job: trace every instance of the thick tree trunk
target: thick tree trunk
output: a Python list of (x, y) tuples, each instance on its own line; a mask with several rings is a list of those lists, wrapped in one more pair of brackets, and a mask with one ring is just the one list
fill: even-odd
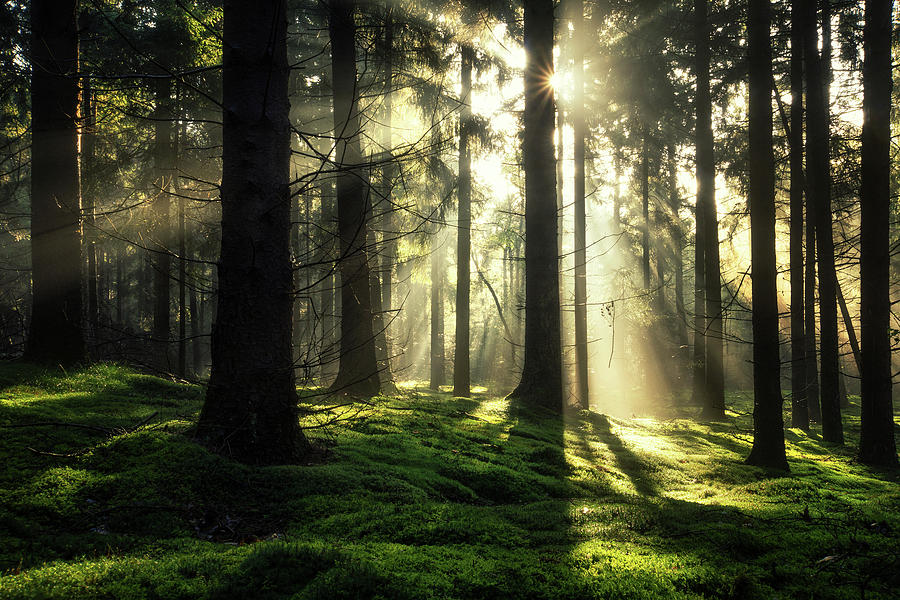
[(780, 368), (776, 279), (774, 178), (774, 162), (772, 136), (772, 58), (769, 37), (771, 24), (769, 0), (750, 0), (747, 27), (749, 62), (749, 198), (751, 225), (751, 261), (754, 395), (754, 434), (753, 445), (747, 462), (754, 465), (787, 470), (788, 466), (785, 453), (782, 408), (783, 401), (780, 388)]
[(453, 396), (470, 396), (470, 315), (471, 205), (471, 158), (468, 139), (472, 113), (470, 100), (472, 68), (474, 54), (472, 48), (464, 45), (461, 49), (461, 96), (462, 108), (460, 116), (459, 133), (458, 204), (456, 314), (453, 389)]
[(587, 288), (586, 283), (586, 195), (585, 148), (588, 135), (584, 103), (584, 42), (586, 38), (584, 29), (583, 0), (572, 0), (572, 21), (574, 29), (574, 37), (572, 45), (574, 82), (574, 93), (571, 113), (574, 133), (574, 259), (574, 300), (577, 400), (583, 409), (590, 409), (588, 372)]
[(804, 224), (803, 207), (805, 186), (803, 170), (803, 51), (804, 13), (800, 0), (791, 0), (791, 46), (790, 67), (791, 71), (790, 154), (790, 267), (791, 387), (792, 427), (809, 430), (807, 366), (807, 352), (805, 328), (803, 233)]
[(78, 41), (75, 0), (58, 1), (34, 0), (31, 4), (31, 57), (33, 66), (31, 85), (32, 128), (31, 227), (32, 274), (32, 307), (30, 328), (26, 345), (26, 357), (30, 360), (50, 363), (73, 364), (87, 357), (81, 325), (82, 307), (81, 198), (78, 153), (78, 118), (79, 104), (78, 67)]
[(861, 430), (859, 460), (867, 464), (894, 467), (897, 463), (892, 398), (890, 330), (890, 164), (892, 71), (891, 56), (892, 0), (865, 0), (865, 13), (863, 82), (864, 90), (864, 117), (862, 137), (861, 228), (860, 274), (861, 278)]
[(212, 371), (197, 431), (198, 437), (219, 452), (248, 464), (293, 463), (308, 446), (298, 424), (291, 344), (292, 274), (290, 258), (290, 200), (289, 177), (290, 141), (286, 36), (286, 0), (257, 4), (227, 0), (224, 5), (223, 66), (223, 118), (222, 243), (219, 263), (218, 306), (212, 344)]
[(555, 105), (549, 78), (553, 68), (553, 0), (526, 0), (524, 10), (524, 30), (526, 54), (523, 156), (525, 179), (526, 244), (525, 253), (525, 354), (522, 377), (516, 389), (510, 394), (510, 398), (559, 412), (563, 409), (561, 356), (560, 349), (559, 279), (557, 245), (558, 230), (553, 138)]
[(814, 205), (816, 248), (818, 263), (819, 319), (820, 325), (819, 335), (821, 372), (821, 415), (823, 439), (835, 443), (843, 443), (843, 435), (840, 411), (836, 292), (835, 288), (836, 282), (831, 204), (831, 183), (829, 141), (829, 102), (826, 70), (818, 50), (818, 37), (816, 33), (816, 0), (806, 0), (806, 34), (804, 38), (804, 56), (807, 67), (807, 165), (808, 171), (807, 182), (808, 200)]
[(709, 419), (719, 419), (724, 417), (724, 380), (722, 359), (723, 349), (721, 292), (721, 281), (718, 242), (718, 225), (715, 195), (715, 169), (709, 72), (710, 68), (709, 45), (709, 30), (706, 0), (695, 0), (696, 34), (696, 68), (697, 83), (696, 112), (697, 120), (695, 133), (697, 153), (696, 161), (698, 192), (698, 205), (703, 212), (702, 225), (704, 229), (703, 242), (705, 320), (705, 382), (703, 398), (703, 417)]
[(336, 143), (338, 226), (340, 244), (341, 304), (341, 327), (340, 354), (338, 374), (330, 389), (334, 392), (373, 397), (380, 391), (380, 383), (376, 358), (370, 291), (370, 267), (365, 247), (368, 229), (366, 220), (368, 194), (360, 144), (361, 128), (358, 106), (358, 85), (356, 73), (356, 60), (354, 11), (356, 3), (352, 0), (333, 0), (329, 5), (329, 27), (332, 57), (332, 82), (334, 93), (334, 120)]

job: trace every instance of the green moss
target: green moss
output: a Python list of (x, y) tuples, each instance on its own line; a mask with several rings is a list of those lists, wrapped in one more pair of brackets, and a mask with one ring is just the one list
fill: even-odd
[[(741, 463), (750, 446), (749, 402), (744, 394), (728, 398), (735, 413), (723, 423), (696, 423), (687, 419), (612, 419), (585, 412), (565, 420), (490, 397), (460, 398), (401, 390), (402, 396), (376, 399), (357, 419), (337, 422), (318, 443), (330, 447), (328, 459), (314, 465), (250, 468), (211, 454), (188, 437), (202, 399), (202, 389), (153, 378), (116, 365), (97, 365), (70, 373), (5, 362), (0, 365), (0, 425), (31, 425), (5, 429), (0, 441), (0, 598), (770, 598), (775, 597), (890, 598), (900, 585), (900, 490), (897, 472), (874, 471), (854, 463), (851, 449), (826, 446), (816, 432), (787, 431), (791, 475), (776, 477)], [(858, 435), (858, 407), (854, 404), (846, 418), (849, 435)], [(33, 424), (48, 421), (102, 426), (103, 430)], [(303, 394), (304, 404), (328, 406), (320, 395)], [(145, 428), (125, 432), (153, 414)]]

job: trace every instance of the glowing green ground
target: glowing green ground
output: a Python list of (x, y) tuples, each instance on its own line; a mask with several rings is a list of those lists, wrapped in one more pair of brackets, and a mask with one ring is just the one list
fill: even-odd
[[(202, 391), (103, 364), (68, 376), (8, 363), (0, 365), (0, 426), (52, 421), (128, 428), (157, 411), (147, 427), (126, 435), (65, 426), (3, 427), (0, 438), (0, 598), (775, 598), (889, 598), (900, 588), (900, 473), (868, 470), (852, 461), (852, 444), (858, 432), (858, 406), (846, 418), (851, 442), (846, 450), (825, 446), (818, 435), (788, 431), (791, 476), (774, 475), (740, 464), (750, 445), (749, 404), (740, 394), (728, 399), (736, 410), (725, 424), (698, 424), (688, 420), (614, 420), (588, 413), (567, 419), (517, 412), (503, 400), (487, 397), (461, 399), (404, 388), (396, 398), (379, 398), (356, 419), (309, 431), (330, 453), (326, 461), (307, 466), (249, 468), (214, 457), (185, 436), (199, 409)], [(329, 418), (320, 414), (305, 419), (308, 426)]]

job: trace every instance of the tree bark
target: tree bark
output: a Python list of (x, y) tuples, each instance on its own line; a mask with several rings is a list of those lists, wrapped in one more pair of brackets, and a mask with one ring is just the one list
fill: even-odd
[(754, 400), (754, 442), (746, 463), (770, 468), (788, 470), (785, 452), (780, 377), (775, 241), (774, 163), (772, 136), (772, 57), (769, 39), (771, 24), (769, 0), (750, 0), (747, 29), (749, 58), (749, 197), (751, 227), (751, 258)]
[(697, 82), (696, 113), (697, 119), (696, 130), (698, 205), (703, 212), (702, 225), (704, 229), (703, 242), (705, 321), (705, 381), (703, 397), (703, 417), (709, 419), (724, 419), (724, 382), (722, 358), (723, 349), (721, 290), (721, 280), (718, 241), (718, 225), (715, 195), (715, 169), (709, 70), (710, 71), (709, 31), (706, 0), (695, 0), (696, 33), (696, 70)]
[(816, 0), (806, 0), (806, 34), (804, 38), (804, 56), (807, 67), (807, 185), (808, 199), (814, 205), (816, 248), (816, 254), (818, 259), (819, 333), (821, 415), (823, 439), (835, 443), (844, 443), (840, 411), (836, 291), (836, 280), (831, 205), (831, 183), (829, 141), (829, 88), (822, 57), (818, 50), (818, 36), (816, 30)]
[(430, 302), (430, 388), (438, 391), (445, 381), (444, 319), (443, 295), (444, 281), (444, 257), (445, 251), (442, 241), (438, 241), (438, 233), (432, 236), (432, 245), (430, 261), (431, 275)]
[(649, 291), (651, 284), (650, 257), (650, 227), (649, 204), (649, 135), (647, 123), (643, 124), (640, 172), (640, 177), (643, 220), (641, 234), (642, 257), (641, 264), (643, 285), (644, 291)]
[(463, 45), (461, 49), (461, 97), (462, 107), (459, 126), (458, 208), (456, 314), (453, 389), (453, 396), (470, 396), (470, 307), (471, 213), (471, 158), (468, 139), (472, 113), (470, 100), (472, 69), (474, 54), (471, 47)]
[(168, 370), (170, 366), (168, 356), (171, 331), (171, 290), (170, 283), (172, 266), (170, 209), (171, 205), (170, 191), (173, 172), (173, 136), (174, 130), (171, 112), (171, 82), (167, 79), (160, 79), (156, 81), (155, 94), (154, 126), (155, 130), (154, 149), (154, 165), (156, 177), (151, 206), (154, 222), (152, 262), (153, 268), (153, 321), (152, 336), (154, 343), (154, 360), (158, 361), (161, 368)]
[(289, 187), (290, 129), (289, 121), (286, 0), (257, 4), (227, 0), (224, 4), (223, 64), (223, 118), (222, 241), (218, 272), (218, 305), (212, 343), (212, 371), (197, 431), (198, 437), (219, 452), (248, 464), (293, 463), (308, 447), (298, 423), (291, 346), (292, 272), (290, 257), (290, 191)]
[(525, 354), (522, 378), (510, 397), (520, 402), (541, 406), (556, 412), (563, 410), (561, 353), (560, 349), (559, 280), (557, 242), (558, 230), (553, 133), (554, 127), (555, 103), (549, 79), (553, 69), (553, 0), (526, 0), (524, 8), (524, 31), (526, 54), (523, 156), (525, 180), (526, 244), (525, 253)]
[(809, 423), (806, 334), (805, 329), (804, 277), (803, 237), (804, 221), (803, 210), (804, 196), (803, 165), (803, 47), (804, 16), (800, 0), (791, 0), (791, 53), (790, 58), (791, 82), (790, 143), (789, 147), (790, 175), (790, 304), (791, 344), (791, 389), (792, 427), (809, 430)]
[(582, 409), (590, 409), (588, 370), (587, 290), (586, 285), (586, 195), (585, 148), (588, 135), (584, 103), (584, 42), (586, 38), (584, 30), (583, 0), (573, 0), (571, 9), (574, 34), (572, 43), (574, 86), (574, 91), (571, 111), (574, 136), (574, 259), (574, 301), (577, 398)]
[(31, 4), (31, 58), (32, 62), (31, 97), (32, 118), (31, 187), (32, 310), (30, 328), (26, 345), (26, 359), (56, 364), (74, 364), (87, 357), (81, 324), (82, 310), (81, 196), (78, 151), (78, 131), (79, 93), (77, 76), (79, 55), (75, 0), (34, 0)]
[(864, 88), (862, 145), (860, 266), (861, 284), (861, 429), (859, 460), (867, 465), (894, 466), (898, 463), (894, 431), (892, 395), (890, 329), (890, 167), (892, 71), (891, 56), (892, 0), (865, 0), (863, 84)]
[(329, 389), (333, 392), (372, 397), (379, 393), (380, 385), (376, 356), (370, 290), (370, 268), (365, 247), (368, 229), (366, 220), (368, 194), (360, 144), (361, 130), (358, 102), (358, 85), (356, 71), (355, 24), (353, 15), (356, 4), (353, 0), (332, 0), (329, 4), (329, 27), (332, 57), (332, 82), (334, 94), (334, 125), (336, 141), (338, 232), (340, 243), (341, 303), (341, 330), (339, 366), (337, 377)]

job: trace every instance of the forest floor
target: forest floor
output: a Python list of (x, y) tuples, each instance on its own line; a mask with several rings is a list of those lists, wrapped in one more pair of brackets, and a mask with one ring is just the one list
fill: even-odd
[[(100, 365), (66, 374), (15, 363), (0, 363), (0, 598), (206, 598), (229, 599), (330, 598), (896, 598), (900, 583), (900, 473), (861, 467), (852, 456), (859, 425), (857, 400), (846, 413), (849, 445), (831, 448), (818, 435), (788, 429), (789, 476), (742, 465), (751, 441), (750, 405), (744, 394), (728, 398), (733, 411), (723, 423), (698, 423), (685, 418), (609, 418), (586, 411), (566, 418), (519, 410), (496, 397), (455, 398), (402, 386), (398, 395), (353, 408), (347, 419), (308, 431), (328, 456), (311, 465), (251, 468), (220, 458), (192, 442), (188, 434), (200, 408), (203, 389), (142, 375), (120, 366)], [(329, 420), (329, 412), (304, 416), (307, 427)], [(314, 396), (301, 405), (315, 407)]]

